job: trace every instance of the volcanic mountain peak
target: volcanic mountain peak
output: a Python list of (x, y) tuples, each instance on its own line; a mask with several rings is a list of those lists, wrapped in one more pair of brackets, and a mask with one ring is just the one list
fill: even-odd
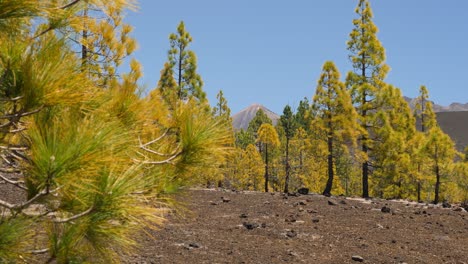
[(253, 104), (248, 107), (233, 115), (232, 117), (233, 127), (238, 130), (242, 129), (246, 130), (247, 129), (250, 122), (255, 116), (257, 112), (261, 109), (272, 121), (275, 126), (278, 120), (279, 120), (280, 116), (267, 108), (264, 106), (260, 104)]

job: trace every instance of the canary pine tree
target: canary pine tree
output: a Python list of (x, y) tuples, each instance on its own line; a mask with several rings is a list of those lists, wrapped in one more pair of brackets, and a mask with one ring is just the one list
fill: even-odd
[[(433, 110), (432, 104), (429, 100), (429, 93), (426, 86), (422, 85), (419, 91), (419, 95), (416, 99), (416, 103), (414, 111), (414, 115), (419, 125), (417, 128), (417, 145), (422, 146), (424, 145), (428, 131), (438, 124), (437, 122), (435, 114)], [(417, 191), (417, 200), (421, 202), (422, 198), (421, 194), (424, 185), (429, 181), (427, 175), (430, 173), (427, 173), (427, 155), (424, 154), (424, 149), (420, 149), (416, 156), (414, 156), (414, 160), (417, 165)]]
[(258, 130), (257, 134), (258, 134), (257, 142), (263, 145), (264, 149), (265, 157), (265, 192), (269, 191), (268, 183), (269, 185), (269, 170), (268, 147), (274, 148), (279, 146), (280, 145), (280, 141), (279, 140), (278, 135), (275, 129), (271, 124), (265, 123), (263, 124), (262, 124)]
[(314, 118), (312, 122), (312, 128), (318, 135), (319, 139), (323, 141), (327, 146), (327, 171), (328, 179), (323, 194), (327, 196), (331, 195), (332, 188), (336, 169), (335, 159), (337, 158), (337, 148), (346, 148), (345, 143), (351, 144), (354, 140), (356, 132), (355, 124), (357, 116), (352, 104), (351, 98), (343, 83), (340, 80), (340, 74), (333, 62), (327, 61), (324, 65), (318, 83), (315, 96), (313, 97), (312, 108), (312, 114)]
[(417, 151), (413, 143), (416, 133), (414, 117), (408, 104), (403, 97), (399, 89), (391, 85), (385, 85), (381, 90), (378, 98), (381, 108), (376, 114), (379, 121), (379, 126), (374, 130), (378, 136), (379, 144), (374, 144), (374, 161), (375, 167), (374, 171), (375, 193), (387, 198), (408, 198), (412, 191), (412, 179), (410, 176), (414, 174), (414, 169), (412, 157), (416, 155)]
[(376, 103), (375, 97), (378, 96), (378, 92), (384, 85), (384, 80), (390, 68), (385, 63), (385, 51), (377, 36), (378, 29), (372, 20), (373, 16), (369, 1), (367, 0), (360, 0), (355, 11), (358, 16), (353, 22), (354, 27), (350, 34), (350, 38), (347, 44), (354, 72), (349, 73), (346, 80), (346, 84), (349, 88), (352, 96), (353, 102), (359, 115), (359, 122), (362, 128), (360, 139), (361, 149), (363, 153), (362, 172), (362, 197), (369, 197), (369, 179), (371, 162), (373, 139), (373, 133), (372, 128), (374, 127), (376, 120), (375, 112), (380, 108)]
[(448, 179), (450, 174), (452, 174), (453, 170), (454, 159), (455, 159), (457, 154), (454, 143), (449, 136), (442, 131), (440, 127), (436, 125), (428, 131), (426, 144), (424, 146), (424, 151), (429, 159), (431, 167), (431, 171), (435, 177), (434, 194), (434, 199), (433, 201), (435, 205), (440, 201), (441, 193), (441, 186), (444, 180)]
[(197, 58), (194, 52), (188, 48), (193, 39), (190, 34), (186, 29), (183, 21), (181, 21), (177, 28), (177, 33), (173, 33), (169, 35), (170, 44), (170, 48), (168, 55), (169, 62), (174, 72), (174, 78), (177, 83), (177, 96), (179, 100), (184, 100), (190, 97), (193, 97), (201, 102), (206, 102), (206, 93), (202, 90), (203, 86), (203, 82), (200, 76), (197, 72)]
[[(108, 89), (101, 89), (100, 82), (81, 69), (82, 58), (76, 55), (65, 38), (51, 30), (44, 31), (38, 36), (35, 31), (37, 24), (30, 23), (31, 19), (45, 20), (55, 16), (63, 17), (65, 8), (53, 8), (41, 1), (0, 1), (0, 75), (2, 79), (0, 86), (0, 152), (3, 159), (0, 165), (0, 176), (10, 190), (23, 196), (23, 200), (14, 202), (5, 199), (4, 192), (0, 194), (2, 217), (0, 221), (0, 262), (11, 263), (23, 262), (32, 263), (38, 262), (37, 254), (45, 255), (49, 263), (81, 263), (86, 262), (113, 263), (119, 261), (119, 253), (130, 252), (136, 246), (135, 234), (146, 228), (153, 228), (162, 223), (164, 210), (160, 204), (165, 195), (192, 181), (193, 171), (220, 162), (228, 150), (230, 134), (210, 113), (197, 107), (193, 100), (182, 103), (170, 114), (157, 90), (148, 98), (139, 98), (137, 81), (141, 75), (138, 63), (131, 63), (131, 70), (117, 81), (109, 82)], [(83, 5), (73, 5), (70, 16), (82, 11)], [(69, 27), (72, 20), (60, 19), (62, 27)], [(177, 137), (169, 131), (175, 127), (179, 130)]]
[(137, 48), (137, 43), (131, 36), (133, 29), (129, 24), (124, 23), (124, 19), (123, 14), (127, 11), (136, 9), (135, 0), (95, 1), (44, 1), (57, 10), (47, 17), (47, 24), (41, 25), (37, 34), (40, 35), (52, 30), (61, 36), (65, 36), (69, 46), (81, 57), (81, 70), (99, 86), (109, 88), (110, 82), (114, 82), (122, 77), (119, 68), (126, 58), (130, 56)]
[(289, 181), (291, 173), (291, 168), (289, 158), (289, 148), (291, 139), (293, 138), (296, 130), (296, 124), (294, 118), (294, 116), (289, 105), (286, 105), (283, 111), (283, 115), (280, 116), (280, 123), (284, 131), (284, 136), (286, 140), (285, 145), (285, 176), (284, 193), (288, 193), (289, 191)]

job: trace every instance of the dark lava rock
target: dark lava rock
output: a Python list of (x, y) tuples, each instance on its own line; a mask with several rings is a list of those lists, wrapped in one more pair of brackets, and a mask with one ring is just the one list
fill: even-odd
[(266, 228), (267, 226), (267, 224), (266, 223), (262, 223), (261, 226), (262, 228)]
[(243, 225), (246, 229), (251, 230), (259, 227), (260, 226), (256, 223), (252, 223), (244, 222)]
[(199, 244), (194, 242), (195, 243), (191, 243), (190, 242), (189, 247), (194, 248), (200, 248), (200, 245)]
[(442, 204), (442, 207), (445, 208), (451, 208), (452, 207), (451, 204), (446, 201), (445, 200)]
[(364, 258), (360, 256), (356, 255), (354, 256), (352, 256), (352, 260), (358, 262), (363, 262), (364, 260)]
[(348, 203), (344, 200), (340, 200), (340, 204), (346, 205)]
[(297, 233), (293, 230), (291, 230), (287, 232), (286, 235), (287, 237), (292, 238), (296, 237), (297, 235)]
[(389, 207), (385, 206), (381, 208), (381, 212), (386, 213), (391, 213), (391, 209)]
[(224, 197), (222, 197), (222, 201), (225, 203), (227, 203), (231, 201), (231, 199)]
[(238, 217), (243, 218), (248, 218), (248, 215), (244, 213), (243, 213)]
[(297, 190), (297, 194), (298, 193), (302, 195), (308, 195), (309, 191), (309, 188), (301, 188)]
[(315, 223), (319, 223), (320, 220), (316, 218), (315, 218), (311, 220), (313, 221), (311, 222)]
[(293, 205), (297, 206), (298, 205), (304, 205), (302, 206), (306, 205), (305, 201), (298, 201), (300, 202), (297, 202)]
[(328, 205), (334, 206), (337, 205), (336, 203), (330, 200), (328, 200)]
[(217, 205), (219, 204), (215, 202), (211, 202), (210, 205)]
[(308, 209), (307, 212), (312, 214), (313, 213), (318, 213), (318, 211), (313, 209)]

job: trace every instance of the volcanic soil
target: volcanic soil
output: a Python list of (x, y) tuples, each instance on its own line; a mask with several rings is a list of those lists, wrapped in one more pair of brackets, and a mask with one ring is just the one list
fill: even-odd
[(366, 200), (356, 198), (330, 197), (315, 194), (301, 195), (286, 195), (278, 193), (243, 192), (220, 190), (197, 189), (188, 191), (177, 199), (184, 204), (189, 212), (183, 216), (169, 215), (166, 223), (158, 231), (148, 231), (152, 236), (142, 236), (140, 240), (142, 246), (139, 252), (131, 256), (124, 256), (125, 263), (360, 263), (468, 263), (468, 213), (460, 207), (443, 208), (439, 206), (403, 201), (390, 201), (378, 199)]

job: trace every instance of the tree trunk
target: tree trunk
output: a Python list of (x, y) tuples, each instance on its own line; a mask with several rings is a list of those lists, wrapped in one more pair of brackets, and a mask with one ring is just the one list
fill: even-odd
[(268, 146), (269, 145), (265, 144), (265, 192), (269, 192), (268, 185), (269, 180), (268, 165)]
[[(329, 132), (327, 141), (328, 147), (328, 178), (326, 186), (324, 192), (323, 190), (323, 195), (327, 196), (331, 196), (331, 192), (332, 188), (334, 175), (333, 164), (333, 141), (332, 132)], [(328, 125), (331, 126), (331, 124)]]
[(83, 12), (84, 24), (84, 28), (82, 32), (82, 39), (81, 52), (81, 56), (82, 62), (81, 60), (82, 71), (84, 71), (87, 64), (88, 56), (88, 49), (86, 45), (85, 44), (87, 42), (88, 36), (87, 25), (86, 20), (88, 16), (88, 8), (86, 7)]
[(288, 193), (289, 191), (289, 184), (290, 172), (289, 155), (289, 138), (286, 138), (286, 171), (285, 184), (284, 193)]
[[(363, 190), (362, 197), (365, 198), (369, 198), (368, 185), (369, 169), (368, 154), (367, 137), (363, 135), (362, 140), (362, 150), (368, 159), (362, 163), (362, 186)], [(362, 115), (364, 124), (363, 125), (366, 132), (368, 132), (367, 121), (366, 122), (367, 111), (365, 107), (366, 107), (367, 101), (367, 95), (365, 91), (364, 91), (362, 95)], [(365, 56), (366, 56), (365, 52), (363, 52), (362, 57), (362, 62), (361, 60), (362, 65), (361, 72), (362, 79), (367, 81), (366, 78), (366, 71)]]
[(437, 204), (439, 201), (440, 182), (440, 171), (439, 166), (436, 162), (435, 173), (436, 171), (436, 178), (435, 191), (435, 195), (434, 204)]

